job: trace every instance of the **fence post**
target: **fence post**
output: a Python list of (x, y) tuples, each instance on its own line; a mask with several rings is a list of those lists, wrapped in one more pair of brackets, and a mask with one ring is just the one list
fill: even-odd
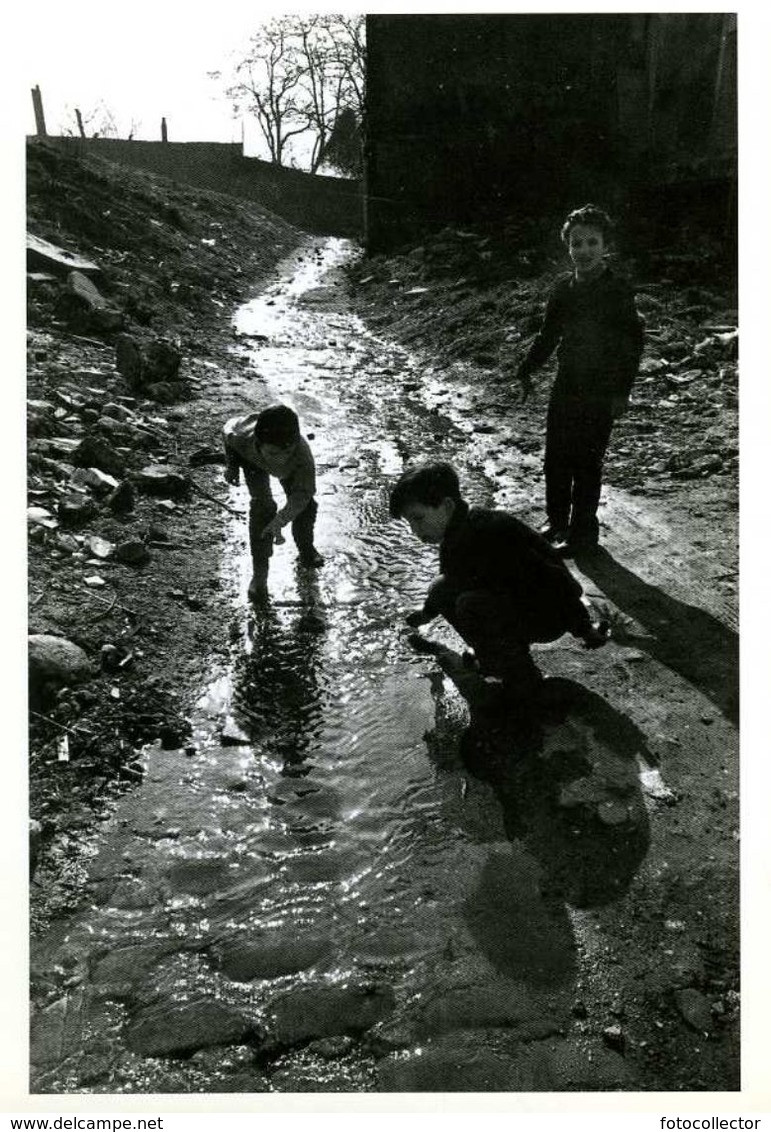
[(42, 95), (38, 85), (31, 90), (36, 123), (36, 131), (38, 137), (47, 137), (47, 133), (44, 114)]
[(86, 135), (85, 134), (81, 112), (77, 107), (75, 111), (79, 133), (81, 138), (85, 139)]
[(167, 128), (166, 118), (162, 116), (161, 125), (161, 139), (164, 143), (168, 141)]

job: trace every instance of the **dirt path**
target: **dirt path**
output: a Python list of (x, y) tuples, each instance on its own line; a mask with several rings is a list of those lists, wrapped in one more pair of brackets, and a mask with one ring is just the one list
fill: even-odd
[(449, 631), (438, 659), (416, 655), (399, 629), (399, 613), (415, 604), (434, 570), (433, 556), (385, 518), (387, 488), (408, 458), (443, 456), (456, 462), (473, 502), (509, 503), (527, 516), (538, 501), (532, 462), (504, 452), (505, 419), (479, 434), (473, 384), (427, 371), (425, 360), (369, 333), (348, 307), (341, 267), (350, 251), (336, 240), (316, 251), (305, 248), (236, 319), (256, 374), (239, 373), (246, 405), (269, 395), (294, 404), (312, 441), (320, 471), (319, 543), (328, 561), (316, 577), (296, 569), (289, 544), (273, 557), (270, 609), (256, 617), (244, 603), (248, 567), (242, 523), (227, 519), (220, 591), (232, 604), (231, 653), (213, 658), (193, 716), (193, 742), (178, 750), (146, 749), (142, 785), (121, 800), (97, 837), (80, 910), (41, 933), (34, 950), (33, 1089), (42, 1092), (478, 1091), (737, 1088), (737, 854), (735, 707), (735, 615), (727, 596), (709, 597), (715, 565), (707, 552), (696, 557), (676, 508), (609, 492), (603, 552), (575, 565), (591, 595), (611, 609), (615, 637), (603, 651), (587, 655), (569, 638), (539, 651), (551, 692), (538, 735), (487, 734), (460, 670)]

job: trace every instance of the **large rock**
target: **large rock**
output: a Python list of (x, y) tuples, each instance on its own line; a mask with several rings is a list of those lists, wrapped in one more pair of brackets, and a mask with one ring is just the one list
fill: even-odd
[(97, 508), (92, 499), (86, 496), (72, 493), (63, 495), (59, 500), (57, 506), (57, 512), (60, 522), (66, 526), (77, 527), (87, 523), (97, 513)]
[(334, 986), (301, 985), (277, 996), (270, 1004), (273, 1021), (270, 1027), (270, 1037), (278, 1046), (292, 1046), (315, 1039), (347, 1034), (361, 1034), (392, 1012), (396, 1004), (393, 989), (386, 984), (360, 983)]
[(105, 440), (94, 435), (87, 435), (77, 446), (73, 451), (71, 459), (76, 466), (84, 468), (96, 468), (112, 477), (119, 477), (123, 475), (126, 466), (123, 457)]
[(144, 375), (147, 382), (161, 381), (173, 381), (177, 376), (181, 363), (181, 355), (178, 349), (170, 343), (162, 339), (157, 339), (148, 343), (144, 352)]
[(94, 667), (88, 656), (82, 648), (65, 638), (44, 634), (33, 634), (28, 637), (28, 659), (30, 683), (31, 687), (38, 688), (45, 684), (68, 685), (79, 683), (90, 678), (94, 673)]
[(132, 478), (138, 490), (147, 494), (174, 497), (186, 495), (190, 489), (189, 479), (177, 468), (169, 465), (154, 464), (146, 466), (134, 474)]
[(133, 486), (128, 480), (124, 480), (115, 488), (107, 498), (106, 503), (107, 507), (115, 514), (126, 514), (133, 511), (135, 503), (135, 491)]
[(515, 1055), (485, 1048), (477, 1035), (460, 1034), (423, 1045), (407, 1054), (395, 1054), (377, 1064), (377, 1090), (383, 1092), (529, 1092), (547, 1089), (549, 1085), (544, 1055), (540, 1048), (532, 1044), (519, 1046)]
[(119, 334), (115, 340), (116, 356), (115, 363), (118, 370), (131, 387), (137, 387), (141, 385), (144, 365), (141, 349), (135, 338), (128, 334)]
[(330, 946), (322, 937), (295, 935), (272, 940), (266, 939), (244, 942), (236, 941), (222, 945), (218, 955), (218, 965), (227, 976), (235, 981), (246, 982), (256, 979), (270, 979), (297, 973), (312, 966), (328, 955)]
[(236, 1044), (246, 1040), (253, 1034), (254, 1026), (235, 1009), (213, 999), (203, 999), (187, 1003), (160, 1002), (141, 1012), (126, 1029), (125, 1037), (128, 1048), (144, 1057), (155, 1057), (184, 1054), (208, 1047)]

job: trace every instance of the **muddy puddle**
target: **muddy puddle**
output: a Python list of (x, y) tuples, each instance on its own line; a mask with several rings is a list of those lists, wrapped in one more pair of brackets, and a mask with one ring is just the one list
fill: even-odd
[[(191, 746), (178, 751), (147, 749), (143, 784), (121, 800), (94, 847), (83, 910), (45, 935), (33, 956), (33, 975), (51, 990), (33, 1019), (32, 1086), (35, 1092), (471, 1091), (625, 1087), (628, 1071), (618, 1053), (574, 1031), (574, 1010), (591, 937), (591, 912), (625, 893), (648, 849), (648, 820), (638, 775), (652, 771), (642, 734), (598, 697), (568, 677), (552, 681), (550, 706), (537, 735), (489, 728), (458, 692), (457, 642), (448, 631), (441, 660), (415, 654), (401, 628), (400, 614), (419, 604), (436, 557), (387, 516), (387, 491), (407, 459), (446, 457), (459, 464), (473, 502), (491, 503), (495, 487), (474, 455), (473, 391), (447, 390), (402, 349), (372, 336), (348, 309), (339, 269), (353, 250), (331, 239), (285, 265), (273, 284), (235, 315), (240, 351), (248, 351), (256, 374), (244, 411), (268, 398), (294, 406), (316, 457), (319, 482), (317, 540), (326, 564), (315, 573), (298, 567), (291, 539), (274, 551), (267, 608), (253, 611), (246, 601), (249, 567), (245, 523), (230, 518), (222, 575), (233, 593), (230, 658), (200, 691)], [(246, 489), (231, 489), (231, 505), (246, 510)]]

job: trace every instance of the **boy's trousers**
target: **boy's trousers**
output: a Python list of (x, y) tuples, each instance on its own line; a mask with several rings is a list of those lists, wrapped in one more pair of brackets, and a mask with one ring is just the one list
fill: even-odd
[[(267, 569), (273, 550), (274, 541), (271, 537), (261, 538), (261, 532), (277, 513), (278, 508), (270, 488), (270, 478), (268, 474), (252, 468), (245, 468), (244, 473), (247, 486), (250, 493), (249, 526), (250, 546), (255, 573)], [(301, 557), (313, 552), (315, 520), (318, 508), (315, 498), (311, 498), (307, 506), (293, 520), (291, 526), (294, 541)], [(288, 495), (288, 486), (284, 481), (280, 481), (284, 490)]]
[(546, 485), (546, 511), (551, 527), (570, 532), (571, 536), (596, 542), (599, 531), (597, 512), (601, 490), (603, 463), (613, 425), (613, 417), (609, 403), (589, 403), (557, 396), (551, 399), (547, 414), (546, 445), (544, 469)]
[(474, 651), (482, 672), (509, 681), (525, 683), (540, 679), (539, 673), (530, 655), (529, 647), (532, 643), (552, 641), (569, 631), (580, 638), (591, 626), (591, 618), (587, 609), (578, 597), (566, 592), (564, 599), (556, 593), (553, 601), (521, 601), (506, 592), (478, 589), (458, 589), (442, 575), (430, 585), (423, 611), (431, 616), (442, 615)]

